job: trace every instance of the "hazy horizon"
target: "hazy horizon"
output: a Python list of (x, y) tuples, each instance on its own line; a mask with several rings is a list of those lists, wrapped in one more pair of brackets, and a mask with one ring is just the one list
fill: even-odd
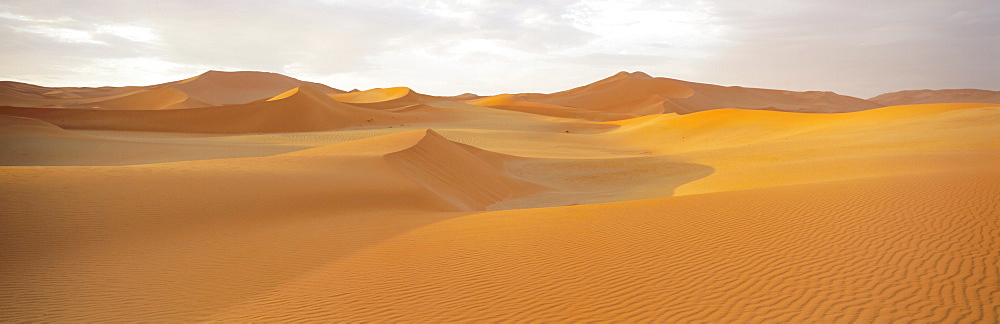
[(364, 2), (302, 0), (279, 4), (264, 1), (207, 3), (191, 1), (140, 3), (121, 1), (96, 1), (84, 6), (70, 1), (10, 1), (0, 5), (0, 23), (4, 24), (0, 79), (50, 86), (106, 86), (151, 85), (195, 76), (208, 70), (273, 72), (342, 89), (406, 86), (427, 94), (554, 92), (586, 84), (624, 70), (701, 83), (803, 91), (830, 91), (861, 98), (902, 90), (971, 88), (997, 90), (996, 75), (1000, 75), (1000, 36), (991, 31), (1000, 29), (1000, 6), (992, 1), (889, 1), (828, 4), (767, 1), (750, 4), (731, 1), (547, 1), (518, 4), (483, 1)]

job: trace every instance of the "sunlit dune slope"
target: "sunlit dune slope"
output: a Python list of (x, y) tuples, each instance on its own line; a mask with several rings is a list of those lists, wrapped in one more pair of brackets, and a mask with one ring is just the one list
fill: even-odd
[(354, 106), (333, 100), (320, 90), (307, 86), (303, 86), (279, 100), (255, 102), (249, 104), (193, 109), (183, 109), (148, 111), (126, 111), (38, 108), (0, 107), (0, 114), (26, 117), (48, 121), (64, 128), (75, 129), (88, 129), (212, 133), (239, 133), (294, 132), (327, 130), (361, 126), (388, 125), (410, 122), (418, 118), (410, 115), (388, 113)]
[(618, 122), (622, 127), (606, 134), (610, 145), (646, 150), (652, 154), (672, 156), (686, 162), (710, 166), (714, 171), (712, 175), (678, 188), (678, 195), (765, 187), (772, 186), (925, 171), (979, 163), (996, 158), (1000, 147), (1000, 108), (992, 104), (938, 104), (930, 105), (896, 106), (845, 114), (811, 114), (727, 109), (701, 112), (682, 116), (651, 116)]
[(867, 100), (885, 105), (929, 104), (930, 103), (1000, 103), (1000, 91), (996, 91), (975, 89), (948, 89), (944, 90), (909, 90), (882, 94)]
[(424, 104), (446, 100), (445, 98), (434, 97), (418, 93), (407, 87), (395, 87), (393, 88), (377, 88), (368, 90), (329, 95), (335, 100), (355, 105), (361, 107), (377, 109), (383, 109), (396, 108), (418, 104)]
[(209, 317), (220, 321), (403, 321), (432, 322), (514, 320), (552, 321), (755, 322), (875, 322), (923, 321), (936, 322), (992, 322), (998, 319), (1000, 236), (996, 198), (1000, 193), (1000, 175), (994, 170), (971, 169), (960, 172), (870, 179), (585, 206), (491, 212), (448, 219), (400, 234), (352, 255), (321, 266), (270, 291)]

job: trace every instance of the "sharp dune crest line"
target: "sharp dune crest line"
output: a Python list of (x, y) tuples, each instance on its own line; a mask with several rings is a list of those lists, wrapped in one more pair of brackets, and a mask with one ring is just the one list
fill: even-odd
[(150, 86), (85, 88), (0, 83), (0, 322), (597, 322), (842, 323), (875, 322), (991, 323), (1000, 321), (1000, 108), (988, 90), (948, 90), (890, 93), (867, 100), (819, 91), (802, 92), (712, 85), (625, 72), (580, 87), (553, 93), (433, 96), (405, 87), (345, 91), (273, 73), (211, 71), (192, 78)]

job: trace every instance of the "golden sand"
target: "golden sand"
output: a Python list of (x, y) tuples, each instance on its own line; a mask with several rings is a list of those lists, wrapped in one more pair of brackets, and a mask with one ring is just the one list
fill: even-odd
[(346, 92), (277, 75), (213, 73), (149, 88), (52, 88), (4, 83), (0, 95), (0, 257), (0, 321), (111, 322), (155, 321), (484, 322), (509, 321), (572, 322), (997, 322), (1000, 316), (1000, 104), (956, 103), (890, 106), (824, 92), (801, 92), (713, 86), (625, 72), (580, 88), (549, 94), (433, 97), (402, 87)]

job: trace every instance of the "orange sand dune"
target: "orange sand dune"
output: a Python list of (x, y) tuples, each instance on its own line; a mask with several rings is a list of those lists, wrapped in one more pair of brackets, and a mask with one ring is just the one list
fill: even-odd
[(549, 94), (525, 94), (521, 96), (525, 100), (598, 111), (610, 112), (637, 116), (673, 112), (662, 104), (669, 98), (683, 98), (693, 95), (691, 89), (673, 80), (658, 78), (653, 78), (641, 72), (628, 73), (621, 72), (615, 75), (588, 85), (560, 92)]
[(430, 322), (521, 320), (555, 322), (597, 321), (708, 322), (990, 322), (998, 320), (1000, 233), (995, 197), (1000, 194), (1000, 173), (971, 169), (962, 172), (872, 179), (585, 206), (493, 212), (450, 218), (397, 235), (357, 253), (329, 263), (263, 294), (208, 317), (213, 320), (267, 322), (297, 320), (347, 322), (376, 320)]
[(828, 93), (721, 87), (627, 73), (564, 92), (456, 98), (424, 96), (404, 87), (340, 93), (271, 74), (210, 73), (189, 80), (142, 88), (51, 88), (9, 83), (0, 85), (0, 99), (50, 103), (50, 107), (0, 107), (0, 322), (509, 322), (605, 322), (838, 323), (871, 322), (994, 323), (1000, 318), (1000, 104), (958, 103), (880, 107), (875, 103)]
[(506, 110), (524, 112), (548, 116), (600, 121), (628, 119), (636, 116), (623, 114), (595, 111), (550, 104), (529, 101), (522, 99), (519, 95), (505, 94), (463, 101), (470, 104)]
[(930, 103), (1000, 103), (1000, 91), (983, 90), (975, 89), (948, 89), (944, 90), (909, 90), (882, 94), (867, 100), (885, 105), (929, 104)]
[(111, 99), (143, 91), (142, 87), (112, 87), (90, 88), (68, 87), (46, 87), (23, 83), (7, 81), (0, 81), (0, 105), (31, 107), (60, 107), (71, 106), (83, 108), (92, 108), (89, 103)]
[(392, 88), (378, 88), (362, 91), (351, 92), (338, 94), (331, 94), (330, 97), (338, 101), (366, 108), (380, 109), (397, 108), (412, 105), (429, 103), (446, 100), (444, 98), (434, 97), (417, 93), (406, 87), (396, 87)]
[(239, 72), (230, 72), (210, 71), (193, 78), (166, 84), (181, 91), (202, 102), (215, 106), (247, 103), (272, 97), (294, 88), (305, 86), (314, 88), (324, 93), (340, 93), (344, 92), (321, 84), (302, 81), (279, 74), (273, 73), (243, 71)]
[(212, 105), (193, 98), (187, 94), (175, 88), (167, 86), (153, 90), (148, 90), (138, 91), (128, 95), (91, 103), (88, 104), (99, 109), (122, 110), (150, 110), (173, 109), (207, 107)]
[(613, 76), (582, 87), (550, 94), (526, 94), (521, 96), (526, 100), (600, 111), (606, 111), (629, 114), (637, 116), (668, 112), (687, 113), (712, 109), (727, 108), (757, 109), (808, 112), (842, 112), (864, 110), (878, 107), (882, 105), (856, 98), (840, 95), (830, 92), (800, 92), (739, 87), (726, 87), (662, 78), (654, 78), (642, 72), (621, 72)]
[(26, 117), (49, 121), (64, 128), (145, 131), (211, 133), (249, 133), (315, 131), (361, 126), (388, 125), (413, 122), (417, 117), (401, 114), (394, 114), (357, 107), (333, 100), (319, 90), (308, 86), (296, 88), (294, 93), (278, 100), (258, 102), (248, 104), (194, 109), (146, 111), (121, 111), (39, 108), (0, 107), (0, 114)]
[(184, 80), (143, 87), (104, 87), (98, 88), (46, 87), (14, 82), (0, 82), (0, 106), (113, 109), (137, 110), (175, 108), (195, 108), (248, 103), (272, 97), (293, 88), (301, 86), (311, 86), (325, 93), (342, 93), (344, 92), (321, 84), (303, 81), (275, 73), (245, 71), (237, 72), (209, 71), (200, 75)]

